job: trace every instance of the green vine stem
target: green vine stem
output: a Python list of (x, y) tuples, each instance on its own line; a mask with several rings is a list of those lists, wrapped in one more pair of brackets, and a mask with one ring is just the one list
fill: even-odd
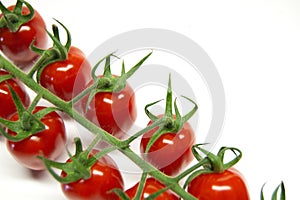
[(42, 93), (44, 99), (48, 101), (71, 117), (77, 122), (91, 132), (102, 137), (100, 138), (113, 146), (118, 147), (118, 150), (143, 170), (148, 172), (150, 176), (155, 178), (163, 183), (180, 196), (184, 199), (193, 200), (197, 199), (183, 189), (178, 182), (174, 182), (173, 178), (166, 175), (158, 170), (152, 165), (147, 162), (138, 155), (132, 150), (128, 144), (128, 141), (123, 142), (92, 123), (75, 110), (69, 102), (64, 101), (41, 86), (25, 73), (14, 65), (1, 55), (0, 56), (0, 67), (8, 71), (12, 75), (21, 81), (37, 94)]
[(137, 190), (135, 195), (134, 200), (138, 200), (141, 199), (141, 198), (143, 194), (143, 189), (145, 185), (147, 177), (147, 173), (144, 172), (141, 177), (141, 179)]

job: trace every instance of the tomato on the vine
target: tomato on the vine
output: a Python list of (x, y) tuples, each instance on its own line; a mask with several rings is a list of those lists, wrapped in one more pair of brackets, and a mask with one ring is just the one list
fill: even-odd
[[(8, 119), (9, 117), (17, 111), (16, 107), (12, 98), (11, 93), (9, 89), (9, 85), (15, 91), (21, 100), (21, 101), (25, 107), (28, 107), (30, 103), (30, 98), (28, 93), (27, 93), (25, 88), (21, 82), (14, 78), (9, 78), (9, 79), (1, 81), (0, 84), (0, 118)], [(0, 69), (0, 78), (9, 75), (9, 73), (5, 71)]]
[[(166, 188), (166, 186), (160, 182), (155, 179), (151, 177), (149, 178), (147, 178), (144, 186), (141, 198), (140, 198), (141, 200), (147, 198), (148, 196)], [(165, 191), (155, 198), (155, 200), (179, 200), (180, 198), (174, 193), (170, 190), (166, 190), (168, 191)], [(126, 189), (126, 193), (130, 199), (133, 199), (135, 196), (139, 186), (139, 183), (136, 184), (127, 190)]]
[[(55, 159), (59, 157), (65, 148), (66, 140), (66, 132), (64, 122), (63, 120), (56, 112), (52, 111), (41, 118), (41, 122), (45, 125), (45, 129), (26, 138), (20, 141), (14, 141), (6, 140), (7, 147), (9, 151), (16, 160), (21, 164), (26, 167), (30, 169), (37, 170), (41, 170), (45, 169), (44, 163), (36, 156), (44, 156), (49, 159)], [(16, 112), (10, 119), (10, 121), (16, 121), (19, 119), (19, 115)], [(33, 114), (46, 108), (42, 106), (38, 106), (34, 108)], [(7, 133), (12, 136), (17, 133), (10, 131), (12, 130), (7, 129)]]
[[(75, 200), (113, 200), (118, 199), (118, 195), (111, 190), (118, 188), (118, 189), (124, 190), (124, 184), (122, 176), (116, 164), (112, 158), (108, 155), (104, 155), (96, 161), (93, 165), (90, 170), (91, 177), (87, 179), (81, 179), (77, 181), (69, 183), (62, 183), (61, 186), (64, 193), (68, 199)], [(96, 150), (92, 150), (88, 156), (93, 156), (99, 152)], [(61, 176), (65, 178), (66, 174), (63, 170)], [(68, 159), (67, 162), (71, 162), (71, 159)]]
[[(125, 133), (131, 128), (136, 118), (137, 113), (136, 109), (135, 100), (135, 95), (133, 90), (129, 84), (127, 83), (125, 87), (121, 91), (115, 92), (99, 92), (92, 98), (90, 102), (87, 110), (85, 113), (86, 118), (106, 131), (116, 137), (120, 138), (124, 137)], [(82, 102), (82, 108), (85, 109), (88, 102), (88, 97), (85, 97)], [(93, 84), (91, 82), (89, 85)]]
[[(30, 48), (32, 42), (36, 47), (41, 48), (46, 48), (48, 39), (47, 40), (48, 36), (46, 30), (46, 26), (44, 21), (40, 14), (30, 6), (29, 8), (27, 3), (24, 2), (26, 6), (21, 7), (18, 0), (18, 6), (19, 12), (7, 14), (6, 20), (4, 17), (7, 11), (13, 11), (17, 6), (10, 6), (5, 10), (1, 9), (2, 13), (0, 16), (1, 17), (0, 36), (0, 50), (12, 61), (18, 66), (22, 68), (32, 64), (38, 56), (38, 54), (32, 51)], [(24, 16), (32, 14), (32, 12), (34, 13), (32, 18), (28, 21), (19, 26), (15, 27), (17, 30), (11, 30), (11, 26), (6, 24), (13, 24), (17, 22), (14, 22)], [(10, 22), (5, 22), (7, 20)]]
[[(81, 102), (81, 108), (83, 112), (84, 116), (92, 122), (114, 136), (120, 139), (124, 137), (126, 132), (131, 128), (134, 123), (137, 114), (135, 100), (135, 95), (134, 91), (130, 85), (127, 81), (128, 78), (134, 74), (134, 73), (143, 63), (150, 55), (151, 55), (152, 51), (139, 61), (136, 65), (132, 67), (129, 71), (125, 72), (125, 66), (124, 61), (122, 67), (122, 72), (120, 76), (114, 75), (111, 73), (110, 64), (110, 57), (114, 55), (111, 54), (99, 61), (97, 65), (93, 68), (92, 72), (92, 76), (93, 80), (87, 85), (87, 89), (92, 87), (93, 89), (90, 93), (83, 98)], [(103, 75), (96, 75), (95, 72), (99, 64), (105, 59), (106, 59), (104, 71)]]
[[(188, 177), (184, 185), (184, 188), (187, 187), (187, 191), (194, 196), (199, 199), (204, 200), (250, 200), (248, 189), (244, 178), (240, 172), (233, 167), (242, 157), (242, 153), (239, 149), (232, 147), (221, 147), (216, 155), (201, 147), (204, 144), (197, 144), (192, 147), (193, 155), (194, 153), (195, 157), (199, 162), (199, 167), (203, 167), (201, 169), (194, 172)], [(228, 150), (234, 154), (234, 158), (224, 163), (225, 154)], [(204, 153), (206, 156), (204, 159), (200, 153)]]
[(168, 87), (167, 91), (165, 113), (161, 115), (156, 116), (149, 111), (148, 107), (153, 105), (159, 101), (146, 105), (145, 109), (146, 113), (150, 120), (147, 126), (151, 126), (155, 123), (159, 123), (157, 126), (144, 133), (140, 143), (140, 149), (141, 153), (145, 160), (151, 163), (158, 169), (168, 175), (172, 176), (176, 175), (192, 161), (194, 157), (192, 151), (192, 147), (195, 142), (195, 134), (193, 129), (188, 121), (193, 115), (196, 111), (198, 107), (195, 102), (185, 96), (184, 98), (194, 104), (194, 108), (190, 112), (183, 116), (179, 113), (177, 105), (175, 100), (174, 106), (176, 115), (172, 114), (173, 107), (172, 106), (172, 97), (171, 78), (169, 77)]
[[(195, 134), (191, 126), (188, 122), (185, 122), (182, 128), (176, 133), (169, 132), (165, 133), (159, 137), (149, 149), (148, 153), (146, 153), (146, 149), (149, 142), (153, 135), (158, 129), (157, 127), (145, 133), (141, 139), (140, 148), (142, 154), (146, 154), (145, 158), (156, 167), (161, 171), (168, 175), (176, 175), (186, 166), (194, 159), (191, 149), (195, 142)], [(148, 123), (148, 126), (152, 124), (153, 120)]]
[(241, 174), (234, 168), (230, 168), (220, 173), (214, 173), (202, 174), (193, 179), (189, 185), (187, 191), (194, 196), (199, 199), (204, 200), (248, 200), (250, 199), (246, 184)]
[(62, 61), (58, 61), (45, 66), (40, 76), (40, 84), (56, 95), (64, 100), (68, 101), (78, 94), (84, 89), (86, 84), (91, 80), (91, 67), (84, 54), (81, 50), (73, 46), (71, 46), (68, 53), (67, 59)]

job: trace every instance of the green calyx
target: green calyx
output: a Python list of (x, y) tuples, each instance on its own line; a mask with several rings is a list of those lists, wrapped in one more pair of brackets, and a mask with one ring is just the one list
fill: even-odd
[[(97, 83), (97, 88), (99, 91), (106, 92), (117, 92), (121, 90), (126, 86), (126, 82), (140, 67), (148, 58), (152, 53), (153, 52), (150, 52), (137, 63), (128, 71), (126, 73), (125, 68), (125, 64), (124, 59), (122, 63), (122, 68), (121, 75), (119, 76), (114, 76), (111, 71), (111, 66), (110, 61), (111, 57), (117, 57), (112, 53), (110, 54), (105, 57), (98, 62), (95, 66), (92, 71), (92, 77), (95, 83), (96, 81)], [(99, 66), (105, 59), (105, 63), (103, 75), (100, 77), (96, 76), (96, 70), (97, 70)]]
[(173, 133), (175, 134), (181, 130), (183, 126), (194, 114), (197, 111), (198, 107), (196, 103), (194, 101), (187, 97), (183, 96), (182, 97), (191, 102), (194, 106), (192, 110), (185, 115), (181, 116), (175, 98), (174, 105), (175, 111), (175, 115), (173, 115), (172, 93), (171, 78), (171, 74), (169, 77), (166, 99), (165, 113), (162, 117), (158, 117), (150, 112), (148, 108), (156, 104), (162, 100), (160, 100), (156, 101), (145, 106), (145, 111), (146, 115), (150, 118), (153, 123), (157, 121), (162, 120), (163, 122), (157, 127), (159, 127), (157, 131), (155, 132), (151, 138), (148, 143), (145, 151), (145, 155), (148, 153), (151, 147), (163, 134), (168, 133)]
[[(216, 155), (208, 151), (201, 147), (204, 144), (197, 144), (192, 147), (192, 151), (196, 159), (200, 162), (204, 160), (205, 158), (208, 162), (208, 164), (204, 165), (204, 168), (212, 170), (212, 172), (217, 173), (221, 173), (235, 165), (241, 158), (242, 157), (242, 153), (238, 148), (230, 147), (224, 147), (220, 148), (220, 149)], [(226, 163), (224, 161), (225, 154), (228, 150), (234, 153), (235, 157), (233, 159)], [(207, 156), (204, 158), (200, 155), (199, 151), (205, 154)]]
[[(150, 52), (131, 68), (130, 70), (126, 72), (125, 69), (125, 64), (124, 59), (122, 63), (122, 68), (121, 75), (119, 76), (114, 76), (111, 71), (111, 62), (110, 64), (111, 57), (116, 57), (113, 52), (109, 54), (96, 63), (92, 70), (92, 76), (94, 83), (92, 86), (92, 90), (88, 98), (88, 102), (86, 108), (87, 111), (88, 106), (95, 95), (100, 92), (118, 92), (125, 88), (127, 79), (129, 79), (141, 66), (148, 58), (152, 53), (153, 52)], [(99, 77), (99, 76), (96, 75), (96, 71), (100, 65), (105, 59), (105, 62), (103, 75)]]
[[(47, 169), (54, 178), (61, 183), (65, 184), (75, 182), (81, 179), (85, 180), (91, 178), (91, 168), (101, 157), (114, 150), (118, 147), (108, 147), (102, 150), (96, 154), (91, 156), (90, 153), (93, 147), (98, 143), (101, 138), (102, 137), (98, 136), (94, 140), (89, 146), (86, 150), (83, 150), (82, 143), (80, 138), (74, 138), (75, 146), (75, 153), (73, 156), (68, 152), (70, 158), (70, 162), (56, 162), (48, 159), (42, 156), (38, 156), (44, 163)], [(61, 176), (54, 171), (54, 168), (61, 170), (67, 175)]]
[[(17, 32), (21, 26), (29, 21), (33, 18), (34, 14), (34, 10), (32, 6), (27, 2), (22, 0), (18, 0), (13, 10), (13, 11), (8, 10), (2, 3), (0, 0), (0, 9), (3, 15), (0, 20), (0, 28), (7, 28), (12, 32)], [(23, 4), (29, 9), (29, 14), (25, 15), (22, 14), (22, 10)]]
[(55, 21), (61, 26), (62, 26), (65, 31), (67, 36), (67, 40), (65, 44), (63, 45), (60, 40), (58, 27), (54, 24), (52, 26), (53, 36), (49, 31), (45, 30), (53, 42), (53, 46), (52, 47), (45, 50), (41, 49), (38, 48), (34, 46), (34, 41), (32, 41), (31, 46), (30, 45), (31, 50), (40, 55), (39, 59), (28, 74), (29, 77), (32, 77), (35, 72), (37, 72), (36, 75), (37, 82), (39, 82), (41, 73), (45, 67), (52, 63), (66, 60), (68, 57), (68, 53), (71, 46), (71, 35), (68, 29), (60, 21), (56, 20)]
[[(283, 182), (281, 182), (275, 189), (271, 197), (271, 200), (277, 200), (278, 198), (279, 195), (279, 200), (285, 200), (286, 198), (285, 191), (285, 187)], [(265, 185), (266, 184), (264, 184), (261, 189), (260, 198), (262, 200), (266, 199), (264, 197), (263, 189)]]
[[(220, 149), (216, 155), (208, 151), (201, 147), (205, 144), (197, 144), (192, 147), (192, 151), (195, 157), (199, 162), (197, 163), (196, 167), (201, 169), (194, 171), (187, 179), (184, 185), (184, 188), (188, 187), (187, 186), (193, 179), (202, 174), (219, 173), (221, 173), (230, 168), (234, 166), (242, 157), (242, 153), (238, 148), (230, 147), (224, 147), (220, 148)], [(235, 156), (233, 159), (225, 163), (224, 161), (225, 153), (228, 151), (232, 151)], [(205, 154), (205, 155), (204, 159), (200, 154), (200, 153)]]
[(4, 137), (13, 142), (18, 142), (23, 140), (39, 132), (44, 131), (45, 127), (41, 120), (44, 116), (58, 109), (50, 107), (43, 109), (33, 114), (32, 112), (36, 105), (39, 100), (41, 99), (42, 95), (38, 95), (33, 101), (29, 108), (27, 109), (24, 107), (20, 99), (16, 93), (11, 87), (9, 84), (9, 88), (13, 99), (17, 109), (17, 111), (19, 118), (17, 121), (11, 121), (0, 118), (0, 124), (4, 125), (6, 128), (14, 132), (14, 135), (11, 135), (2, 129), (0, 129), (0, 131)]

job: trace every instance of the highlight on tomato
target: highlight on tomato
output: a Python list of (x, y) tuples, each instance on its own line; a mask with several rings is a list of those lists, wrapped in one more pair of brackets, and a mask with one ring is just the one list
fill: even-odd
[(183, 116), (179, 113), (176, 101), (174, 102), (175, 110), (175, 114), (172, 113), (172, 98), (171, 77), (169, 77), (169, 81), (166, 100), (165, 114), (156, 116), (148, 111), (148, 107), (160, 102), (158, 101), (148, 104), (145, 108), (146, 113), (150, 119), (149, 126), (157, 122), (158, 126), (146, 132), (142, 137), (140, 144), (140, 151), (145, 160), (151, 163), (158, 169), (168, 175), (173, 176), (177, 175), (183, 169), (194, 159), (193, 154), (191, 149), (195, 142), (195, 134), (193, 129), (188, 121), (193, 115), (197, 110), (197, 106), (195, 102), (185, 96), (184, 98), (194, 104), (194, 108), (190, 112)]
[(39, 48), (46, 48), (48, 39), (45, 22), (41, 16), (29, 3), (25, 1), (17, 0), (16, 5), (13, 5), (6, 8), (0, 0), (0, 8), (1, 12), (0, 19), (0, 50), (15, 64), (19, 67), (22, 68), (33, 65), (33, 64), (39, 55), (31, 50), (30, 46), (33, 44)]

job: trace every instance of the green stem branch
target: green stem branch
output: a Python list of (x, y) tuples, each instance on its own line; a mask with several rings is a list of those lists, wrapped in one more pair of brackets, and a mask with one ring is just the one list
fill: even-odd
[(175, 183), (176, 182), (180, 182), (179, 181), (184, 178), (190, 174), (194, 171), (198, 169), (202, 166), (210, 162), (209, 161), (208, 159), (204, 159), (202, 160), (184, 171), (180, 174), (174, 178)]

